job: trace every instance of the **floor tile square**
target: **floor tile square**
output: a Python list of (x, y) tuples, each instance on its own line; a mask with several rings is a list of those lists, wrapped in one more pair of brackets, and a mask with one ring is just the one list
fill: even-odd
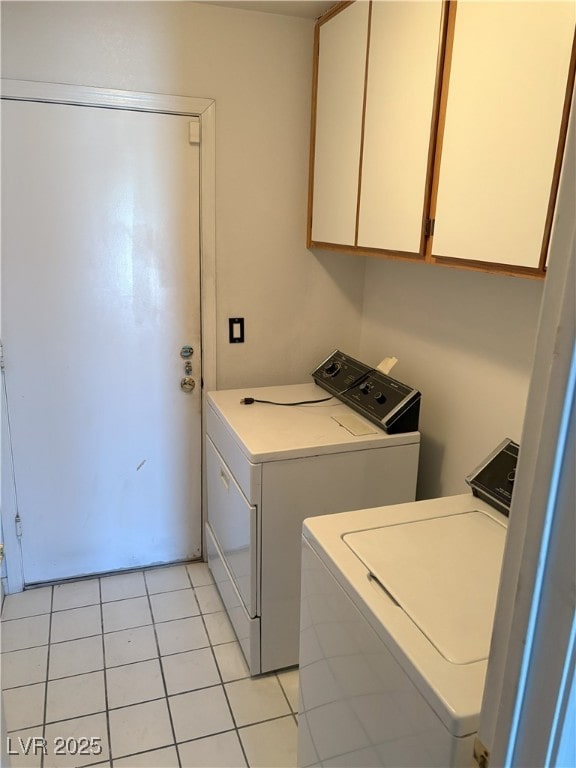
[(28, 618), (2, 621), (2, 650), (3, 652), (28, 648), (41, 645), (47, 644), (49, 637), (50, 617), (49, 613)]
[(102, 602), (106, 602), (144, 596), (146, 595), (146, 587), (143, 574), (140, 570), (136, 572), (122, 573), (100, 578)]
[(104, 639), (106, 667), (118, 666), (154, 658), (158, 656), (158, 652), (153, 625), (149, 625), (105, 634)]
[(215, 585), (210, 585), (200, 586), (195, 589), (196, 597), (202, 613), (205, 614), (212, 613), (224, 610), (224, 606), (217, 589)]
[(167, 699), (159, 700), (113, 710), (109, 712), (111, 748), (113, 758), (131, 755), (138, 752), (171, 746), (174, 742), (169, 716)]
[(188, 768), (244, 768), (247, 764), (245, 760), (237, 733), (233, 731), (218, 734), (193, 741), (179, 744), (179, 749), (182, 765)]
[(92, 579), (62, 584), (54, 586), (53, 606), (53, 610), (56, 611), (80, 607), (97, 604), (100, 602), (100, 588), (98, 579)]
[(250, 676), (249, 670), (239, 643), (238, 642), (216, 645), (213, 650), (223, 681), (228, 682), (248, 677)]
[(150, 660), (112, 668), (106, 670), (108, 703), (110, 708), (116, 708), (164, 697), (165, 693), (159, 659)]
[(298, 713), (299, 707), (299, 672), (298, 668), (277, 672), (277, 676), (286, 696), (287, 696), (291, 708), (294, 713)]
[(210, 735), (233, 728), (234, 724), (222, 686), (218, 686), (169, 697), (169, 700), (177, 742), (184, 741)]
[(204, 620), (211, 643), (214, 645), (236, 641), (236, 635), (233, 627), (225, 611), (220, 611), (214, 613), (204, 614)]
[[(11, 596), (3, 613), (1, 665), (5, 715), (8, 737), (42, 737), (45, 701), (48, 755), (11, 754), (13, 768), (83, 768), (87, 766), (129, 768), (199, 768), (295, 765), (299, 675), (297, 667), (253, 679), (206, 563), (199, 562), (64, 583)], [(63, 740), (95, 737), (95, 749), (84, 755), (54, 753), (54, 738)]]
[(104, 629), (104, 633), (146, 625), (153, 623), (147, 597), (138, 597), (107, 603), (102, 604)]
[(3, 689), (43, 682), (46, 680), (48, 649), (47, 645), (27, 649), (1, 653), (1, 683)]
[(156, 629), (161, 655), (165, 655), (187, 651), (209, 646), (209, 642), (201, 617), (192, 617), (163, 623), (156, 625)]
[(210, 647), (196, 650), (163, 657), (162, 662), (168, 695), (185, 692), (220, 684), (221, 680)]
[[(74, 768), (108, 760), (109, 754), (108, 734), (105, 713), (75, 718), (62, 722), (54, 723), (46, 726), (47, 754), (44, 758), (44, 768)], [(68, 740), (79, 745), (85, 754), (81, 756), (66, 748)]]
[(49, 679), (54, 679), (101, 670), (104, 666), (103, 659), (102, 639), (101, 635), (57, 643), (52, 643), (50, 647)]
[(45, 683), (41, 683), (22, 687), (9, 689), (2, 692), (3, 710), (7, 732), (25, 729), (42, 724), (44, 713)]
[(250, 678), (229, 683), (225, 685), (231, 708), (238, 727), (281, 716), (291, 713), (290, 709), (279, 683), (275, 676)]
[(214, 584), (213, 578), (207, 563), (201, 562), (196, 562), (187, 565), (188, 573), (193, 586), (196, 587)]
[(297, 727), (293, 717), (290, 716), (241, 728), (239, 733), (251, 768), (296, 768), (297, 762)]
[(154, 750), (114, 760), (114, 768), (179, 768), (178, 754), (175, 747), (173, 746), (157, 750)]
[(106, 704), (103, 671), (100, 671), (54, 680), (48, 682), (46, 722), (54, 722), (70, 718), (98, 713), (106, 709)]
[(192, 587), (181, 590), (151, 595), (150, 600), (152, 607), (153, 616), (155, 622), (162, 622), (199, 615), (200, 611)]
[(49, 613), (51, 609), (52, 591), (52, 587), (44, 587), (6, 595), (2, 609), (2, 619), (6, 620), (24, 618), (45, 613)]
[(12, 732), (6, 738), (6, 750), (10, 757), (10, 768), (41, 768), (42, 755), (43, 749), (43, 726), (30, 729)]
[(159, 593), (189, 588), (191, 586), (186, 567), (183, 565), (150, 570), (145, 572), (145, 578), (149, 594)]
[(51, 642), (61, 642), (94, 635), (100, 635), (102, 631), (102, 626), (100, 609), (99, 605), (90, 606), (61, 611), (52, 614)]

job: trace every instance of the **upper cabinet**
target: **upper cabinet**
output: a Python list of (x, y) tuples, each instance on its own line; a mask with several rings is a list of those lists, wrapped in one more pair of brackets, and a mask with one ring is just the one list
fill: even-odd
[(576, 5), (572, 0), (511, 2), (419, 0), (359, 1), (340, 4), (318, 22), (316, 32), (316, 68), (311, 147), (308, 246), (324, 247), (495, 271), (541, 276), (544, 272), (574, 82)]

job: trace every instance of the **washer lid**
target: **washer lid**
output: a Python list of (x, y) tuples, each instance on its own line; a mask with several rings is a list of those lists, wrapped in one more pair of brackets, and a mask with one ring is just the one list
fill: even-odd
[(411, 522), (346, 534), (342, 538), (379, 583), (425, 635), (446, 660), (455, 664), (466, 664), (488, 658), (497, 593), (506, 534), (506, 527), (481, 511), (470, 511), (465, 513)]

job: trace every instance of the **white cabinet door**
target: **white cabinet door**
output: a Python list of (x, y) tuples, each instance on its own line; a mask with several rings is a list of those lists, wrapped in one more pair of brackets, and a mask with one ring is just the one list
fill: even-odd
[(535, 268), (539, 266), (558, 145), (575, 22), (576, 6), (573, 2), (459, 2), (457, 7), (435, 218), (434, 256)]
[(361, 137), (369, 6), (369, 2), (356, 2), (320, 26), (313, 167), (312, 221), (311, 241), (347, 245), (355, 245)]
[(419, 253), (421, 249), (429, 149), (431, 138), (437, 63), (440, 40), (442, 9), (442, 0), (427, 2), (392, 2), (374, 3), (372, 8), (365, 118), (358, 242), (359, 246), (405, 252)]

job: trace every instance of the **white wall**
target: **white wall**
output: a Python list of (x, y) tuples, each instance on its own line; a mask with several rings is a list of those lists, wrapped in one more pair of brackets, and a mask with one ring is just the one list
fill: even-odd
[[(215, 98), (217, 126), (217, 209), (218, 387), (228, 387), (306, 381), (310, 370), (336, 346), (372, 364), (389, 354), (401, 359), (393, 375), (422, 391), (422, 453), (419, 498), (465, 491), (464, 477), (504, 436), (520, 439), (542, 285), (537, 281), (305, 250), (313, 21), (187, 2), (2, 2), (2, 76)], [(246, 317), (246, 344), (228, 345), (228, 316)]]
[[(211, 98), (216, 99), (216, 161), (218, 384), (220, 388), (306, 381), (310, 370), (335, 347), (355, 351), (359, 340), (363, 264), (343, 256), (315, 255), (305, 249), (305, 244), (313, 27), (311, 20), (184, 2), (2, 2), (2, 77), (36, 80)], [(246, 344), (229, 345), (227, 317), (246, 317)]]
[(422, 435), (418, 498), (430, 498), (468, 491), (464, 479), (505, 436), (520, 441), (543, 287), (541, 281), (417, 264), (370, 259), (367, 263), (360, 357), (368, 363), (377, 363), (386, 355), (395, 355), (400, 360), (391, 375), (422, 392), (420, 428)]

